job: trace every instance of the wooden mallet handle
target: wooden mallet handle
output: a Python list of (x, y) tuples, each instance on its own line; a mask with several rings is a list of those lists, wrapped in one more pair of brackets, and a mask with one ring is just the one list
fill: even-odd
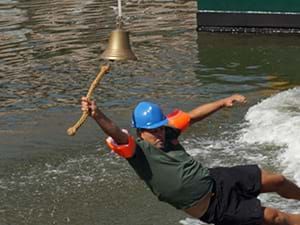
[[(108, 74), (109, 68), (110, 70), (110, 65), (106, 65), (108, 66), (102, 66), (100, 71), (90, 86), (90, 87), (86, 96), (88, 100), (90, 100), (93, 93), (96, 87), (102, 78), (107, 72)], [(85, 121), (86, 120), (88, 116), (88, 112), (83, 112), (81, 118), (71, 127), (67, 130), (68, 135), (73, 136), (75, 135), (77, 131)]]

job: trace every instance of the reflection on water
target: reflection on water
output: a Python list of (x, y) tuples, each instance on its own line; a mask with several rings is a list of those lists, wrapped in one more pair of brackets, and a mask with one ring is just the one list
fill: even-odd
[[(198, 70), (198, 77), (205, 78), (206, 82), (211, 85), (215, 85), (219, 92), (226, 90), (233, 92), (238, 92), (245, 93), (259, 90), (269, 94), (292, 87), (299, 84), (299, 68), (298, 66), (300, 62), (297, 56), (300, 49), (300, 42), (297, 36), (278, 36), (246, 34), (243, 35), (239, 34), (234, 35), (228, 34), (200, 34), (198, 37), (199, 59), (201, 64)], [(219, 88), (220, 82), (224, 85), (221, 89)], [(294, 66), (286, 66), (292, 64)]]
[[(177, 87), (177, 95), (185, 100), (189, 100), (189, 96), (211, 92), (220, 88), (206, 86), (207, 83), (223, 83), (225, 88), (223, 94), (239, 91), (249, 91), (259, 88), (267, 89), (265, 83), (268, 76), (275, 73), (280, 75), (279, 79), (274, 81), (298, 82), (297, 68), (298, 62), (299, 41), (297, 37), (287, 37), (275, 36), (270, 40), (269, 36), (214, 34), (196, 33), (194, 29), (195, 23), (195, 2), (191, 1), (167, 2), (160, 1), (150, 2), (127, 1), (124, 7), (125, 26), (131, 31), (133, 48), (139, 58), (139, 62), (119, 63), (113, 67), (112, 74), (103, 80), (101, 97), (112, 106), (139, 100), (136, 96), (144, 98), (155, 98), (159, 96), (172, 97), (168, 90)], [(103, 62), (99, 58), (106, 45), (108, 35), (115, 26), (115, 3), (111, 1), (71, 1), (63, 1), (7, 2), (0, 5), (1, 14), (0, 75), (1, 80), (0, 101), (1, 111), (30, 110), (72, 106), (78, 104), (77, 99), (85, 93), (89, 82), (94, 78)], [(191, 87), (191, 83), (197, 87), (204, 86), (201, 90)], [(291, 61), (293, 66), (286, 67)]]
[[(9, 110), (23, 109), (21, 110), (50, 107), (62, 103), (69, 102), (72, 95), (66, 95), (87, 78), (82, 74), (93, 74), (91, 59), (98, 59), (98, 53), (100, 49), (96, 43), (105, 39), (111, 25), (113, 25), (108, 22), (113, 20), (113, 14), (109, 13), (105, 13), (109, 8), (111, 2), (105, 2), (99, 3), (91, 1), (28, 1), (20, 3), (16, 1), (1, 4), (1, 14), (3, 14), (1, 24), (1, 42), (0, 51), (1, 73), (1, 94), (2, 106)], [(107, 23), (102, 22), (104, 18), (107, 18)]]
[[(104, 144), (104, 136), (92, 121), (88, 120), (74, 138), (66, 136), (66, 130), (80, 115), (78, 104), (79, 98), (86, 93), (89, 84), (94, 78), (104, 61), (100, 59), (100, 53), (105, 49), (108, 35), (115, 27), (116, 1), (90, 1), (69, 0), (37, 1), (5, 0), (0, 2), (0, 191), (0, 224), (73, 224), (106, 225), (119, 224), (180, 224), (199, 224), (190, 220), (183, 214), (164, 204), (158, 202), (138, 179), (125, 161), (110, 153)], [(198, 104), (239, 92), (248, 96), (248, 105), (222, 111), (212, 118), (194, 127), (183, 136), (183, 143), (192, 154), (208, 166), (227, 165), (242, 163), (257, 163), (279, 171), (286, 171), (277, 154), (285, 150), (280, 146), (262, 143), (258, 145), (236, 142), (244, 126), (244, 117), (250, 106), (277, 92), (300, 85), (299, 60), (300, 42), (298, 36), (196, 33), (196, 2), (188, 0), (149, 1), (145, 0), (126, 0), (123, 5), (125, 27), (131, 32), (132, 47), (139, 60), (135, 62), (118, 62), (113, 64), (111, 72), (104, 77), (94, 96), (106, 113), (117, 120), (122, 127), (128, 127), (132, 107), (141, 99), (158, 101), (167, 113), (176, 106), (187, 110)], [(295, 201), (288, 204), (275, 197), (267, 197), (264, 202), (288, 210), (299, 207)], [(289, 105), (289, 110), (298, 111)]]
[[(113, 9), (115, 2), (111, 1), (75, 1), (46, 1), (8, 2), (0, 6), (3, 15), (1, 23), (1, 39), (0, 54), (1, 70), (0, 74), (1, 82), (1, 110), (20, 110), (28, 110), (77, 104), (78, 97), (84, 94), (88, 83), (97, 73), (101, 62), (99, 57), (105, 46), (107, 37), (110, 32), (115, 26), (115, 15)], [(184, 54), (185, 50), (180, 46), (171, 49), (165, 42), (175, 38), (172, 44), (174, 47), (178, 41), (176, 36), (185, 32), (192, 33), (194, 22), (194, 3), (190, 1), (178, 4), (170, 2), (165, 3), (157, 1), (153, 3), (137, 4), (137, 2), (128, 2), (125, 6), (125, 24), (130, 25), (130, 30), (133, 34), (132, 40), (136, 49), (136, 54), (140, 57), (140, 62), (131, 65), (121, 71), (116, 67), (114, 89), (108, 88), (103, 90), (104, 98), (114, 95), (114, 99), (125, 95), (122, 93), (114, 93), (121, 86), (131, 87), (128, 94), (130, 99), (146, 87), (140, 80), (140, 74), (145, 75), (159, 84), (163, 80), (157, 80), (162, 74), (172, 76), (173, 70), (169, 64), (175, 60), (182, 64), (176, 56)], [(137, 76), (135, 82), (140, 86), (131, 88), (132, 76)], [(166, 60), (163, 66), (158, 58), (162, 56)], [(175, 24), (179, 22), (176, 28), (172, 28), (169, 24)], [(151, 65), (147, 72), (143, 69)], [(172, 12), (173, 16), (167, 16)], [(119, 85), (118, 76), (121, 80)], [(185, 40), (181, 40), (183, 45)]]

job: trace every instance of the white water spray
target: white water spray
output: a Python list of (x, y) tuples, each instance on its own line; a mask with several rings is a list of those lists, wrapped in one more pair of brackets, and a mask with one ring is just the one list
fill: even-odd
[(294, 88), (275, 95), (265, 100), (250, 108), (245, 117), (246, 121), (248, 122), (248, 126), (242, 130), (242, 135), (240, 140), (252, 144), (262, 144), (271, 143), (282, 147), (282, 152), (279, 153), (279, 160), (281, 165), (284, 169), (284, 173), (292, 176), (300, 186), (300, 88)]

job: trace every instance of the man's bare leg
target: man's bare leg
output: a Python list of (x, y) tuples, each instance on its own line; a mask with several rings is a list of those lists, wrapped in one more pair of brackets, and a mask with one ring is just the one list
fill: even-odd
[(261, 193), (274, 192), (278, 193), (281, 196), (285, 198), (290, 199), (300, 200), (300, 188), (295, 184), (280, 174), (276, 174), (269, 172), (265, 170), (261, 170), (262, 172), (262, 186)]
[(273, 208), (263, 208), (264, 220), (262, 225), (300, 225), (300, 215), (292, 214), (285, 213)]

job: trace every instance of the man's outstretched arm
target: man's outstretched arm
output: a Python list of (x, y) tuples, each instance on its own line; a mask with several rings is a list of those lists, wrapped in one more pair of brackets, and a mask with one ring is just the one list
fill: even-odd
[(232, 107), (235, 102), (244, 103), (246, 102), (246, 98), (244, 96), (237, 94), (236, 94), (229, 97), (213, 102), (202, 105), (195, 108), (189, 112), (188, 113), (191, 119), (190, 121), (190, 125), (192, 125), (194, 123), (202, 120), (215, 112), (224, 107)]
[(88, 112), (90, 116), (94, 119), (101, 128), (108, 136), (112, 137), (116, 144), (120, 145), (124, 145), (128, 144), (128, 135), (125, 133), (111, 120), (97, 107), (95, 102), (93, 101), (89, 101), (86, 97), (82, 97), (81, 102), (82, 111), (84, 111)]

